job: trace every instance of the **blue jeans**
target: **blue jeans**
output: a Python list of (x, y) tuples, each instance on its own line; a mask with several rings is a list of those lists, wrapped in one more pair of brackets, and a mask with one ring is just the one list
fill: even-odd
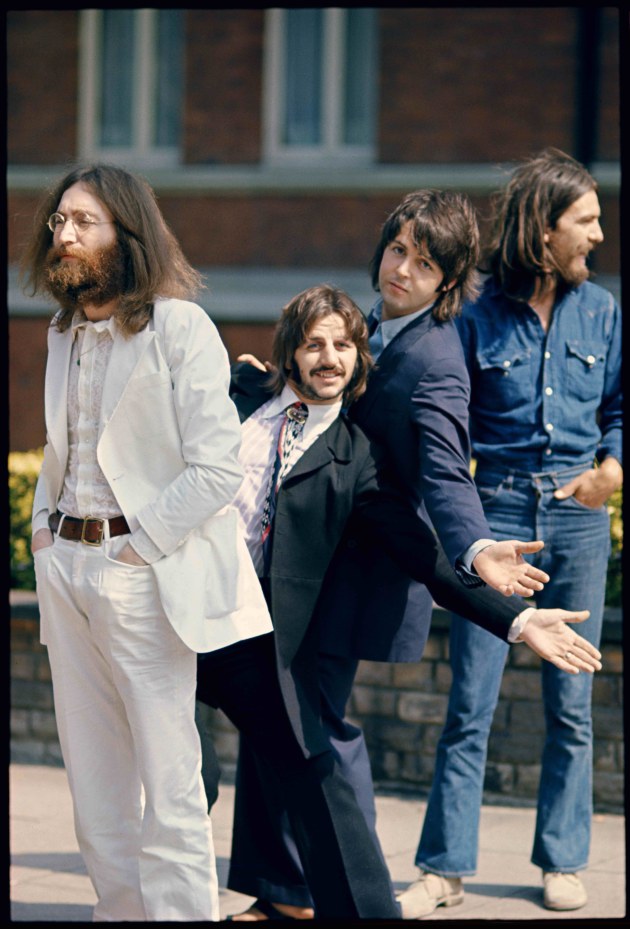
[[(445, 876), (472, 876), (477, 868), (478, 832), (488, 740), (509, 646), (472, 622), (454, 616), (451, 627), (450, 652), (453, 677), (446, 722), (438, 745), (434, 777), (415, 863), (422, 869)], [(562, 501), (553, 498), (553, 491), (584, 470), (583, 466), (555, 472), (525, 475), (520, 472), (477, 471), (476, 480), (486, 516), (497, 539), (545, 540), (545, 548), (531, 560), (550, 575), (551, 580), (535, 598), (538, 608), (560, 607), (572, 610), (590, 610), (590, 619), (574, 627), (580, 634), (598, 647), (601, 635), (607, 566), (610, 549), (610, 528), (606, 505), (593, 511), (572, 498)], [(546, 735), (542, 758), (535, 834), (531, 861), (545, 871), (574, 872), (585, 868), (588, 860), (592, 809), (592, 770), (591, 673), (569, 675), (543, 660), (542, 682)]]

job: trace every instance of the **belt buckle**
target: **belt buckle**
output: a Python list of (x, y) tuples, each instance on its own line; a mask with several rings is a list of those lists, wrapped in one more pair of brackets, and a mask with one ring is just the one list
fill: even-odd
[[(83, 523), (80, 541), (84, 544), (92, 546), (97, 546), (102, 543), (104, 534), (104, 525), (105, 521), (103, 518), (93, 517), (85, 517)], [(97, 541), (90, 541), (85, 536), (86, 528), (88, 523), (100, 523), (99, 532), (101, 532)]]

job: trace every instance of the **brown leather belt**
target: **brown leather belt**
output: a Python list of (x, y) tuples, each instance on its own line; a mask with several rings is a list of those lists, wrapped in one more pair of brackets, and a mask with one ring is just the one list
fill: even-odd
[(66, 516), (61, 523), (62, 514), (58, 512), (50, 515), (48, 521), (51, 531), (58, 534), (60, 538), (82, 542), (89, 545), (100, 545), (104, 538), (106, 524), (109, 528), (109, 538), (129, 533), (130, 529), (124, 516), (115, 517), (108, 520), (95, 517), (89, 517), (82, 519)]

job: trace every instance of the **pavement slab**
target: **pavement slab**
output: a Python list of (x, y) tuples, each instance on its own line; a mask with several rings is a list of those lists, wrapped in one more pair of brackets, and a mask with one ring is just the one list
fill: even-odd
[[(465, 897), (461, 906), (437, 909), (426, 921), (458, 922), (465, 919), (504, 922), (527, 920), (588, 920), (589, 925), (614, 921), (628, 927), (626, 897), (625, 817), (611, 814), (595, 814), (593, 821), (590, 867), (582, 876), (590, 898), (586, 906), (577, 911), (556, 913), (543, 909), (541, 874), (529, 861), (535, 818), (535, 808), (484, 805), (481, 817), (478, 875), (465, 880)], [(95, 896), (77, 847), (73, 828), (71, 799), (63, 767), (11, 764), (9, 773), (10, 825), (10, 898), (12, 922), (91, 922)], [(417, 875), (413, 862), (426, 802), (412, 794), (380, 790), (377, 795), (377, 828), (396, 891), (403, 890)], [(213, 811), (213, 830), (220, 887), (221, 918), (245, 910), (254, 900), (225, 887), (229, 865), (234, 787), (225, 782)]]

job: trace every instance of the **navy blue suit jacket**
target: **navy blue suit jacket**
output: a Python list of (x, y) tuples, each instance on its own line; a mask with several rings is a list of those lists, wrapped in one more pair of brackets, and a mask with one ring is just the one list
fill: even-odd
[[(481, 582), (458, 567), (458, 558), (478, 539), (492, 537), (469, 469), (470, 450), (468, 430), (469, 379), (459, 335), (453, 322), (439, 323), (428, 313), (411, 322), (384, 348), (363, 396), (350, 409), (350, 417), (385, 454), (381, 469), (384, 487), (431, 522), (451, 564), (456, 568), (463, 583), (470, 585)], [(337, 557), (331, 570), (319, 616), (321, 649), (347, 657), (389, 661), (417, 661), (421, 657), (430, 624), (434, 599), (424, 585), (412, 579), (382, 548), (357, 532)]]
[[(342, 414), (309, 448), (284, 479), (277, 498), (269, 573), (271, 612), (274, 625), (278, 675), (284, 701), (297, 738), (306, 754), (327, 750), (329, 746), (319, 722), (319, 685), (317, 677), (317, 652), (320, 645), (320, 619), (326, 616), (319, 605), (320, 596), (327, 602), (331, 593), (335, 602), (334, 622), (327, 627), (335, 641), (342, 641), (354, 630), (348, 629), (349, 616), (337, 598), (336, 585), (330, 585), (328, 573), (346, 553), (358, 554), (357, 539), (365, 543), (369, 537), (387, 564), (396, 564), (397, 578), (405, 577), (404, 601), (409, 580), (407, 572), (430, 583), (433, 595), (449, 609), (472, 616), (479, 624), (505, 639), (512, 619), (525, 607), (520, 598), (506, 598), (484, 586), (472, 591), (459, 582), (427, 523), (419, 520), (407, 504), (382, 489), (380, 475), (381, 450), (368, 441), (362, 430)], [(230, 391), (242, 421), (271, 396), (266, 387), (267, 377), (251, 365), (234, 366)], [(396, 636), (400, 613), (399, 609), (379, 616), (380, 635), (386, 640)], [(355, 579), (357, 591), (373, 580), (364, 564)], [(413, 582), (430, 599), (427, 589), (419, 583)], [(415, 651), (423, 648), (424, 641), (415, 643)], [(401, 594), (395, 588), (389, 596)]]

